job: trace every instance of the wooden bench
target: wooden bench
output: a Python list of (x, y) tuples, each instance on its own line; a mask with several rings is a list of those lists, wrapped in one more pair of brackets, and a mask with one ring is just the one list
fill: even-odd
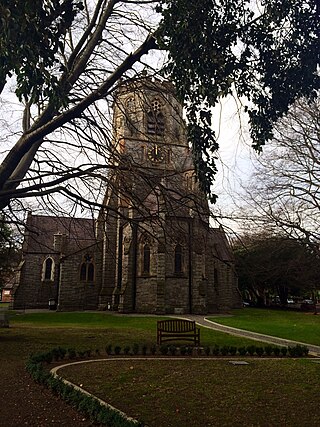
[(200, 328), (196, 327), (195, 321), (186, 320), (182, 319), (172, 319), (168, 320), (157, 321), (157, 340), (158, 346), (165, 342), (172, 341), (180, 340), (193, 341), (196, 346), (200, 346)]

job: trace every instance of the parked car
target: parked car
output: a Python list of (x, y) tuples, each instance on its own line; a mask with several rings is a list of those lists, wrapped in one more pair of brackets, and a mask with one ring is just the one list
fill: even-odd
[(316, 311), (317, 309), (316, 305), (313, 300), (309, 299), (304, 299), (306, 300), (303, 300), (300, 306), (301, 310), (306, 311)]

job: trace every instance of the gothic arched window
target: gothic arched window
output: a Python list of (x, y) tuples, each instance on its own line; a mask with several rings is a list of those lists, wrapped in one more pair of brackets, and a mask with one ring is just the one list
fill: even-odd
[(92, 257), (90, 255), (86, 255), (83, 260), (83, 261), (80, 266), (80, 281), (93, 282), (94, 280), (94, 265), (92, 261)]
[(89, 263), (87, 266), (87, 281), (92, 282), (94, 279), (94, 267), (93, 263)]
[(82, 281), (86, 281), (87, 273), (87, 265), (85, 262), (81, 264), (80, 271), (80, 280)]
[(155, 134), (156, 132), (156, 120), (155, 115), (153, 111), (149, 111), (147, 114), (147, 132), (150, 134)]
[(134, 99), (133, 97), (129, 97), (127, 100), (126, 105), (128, 113), (131, 113), (135, 111), (135, 104)]
[(161, 135), (165, 134), (164, 133), (165, 127), (165, 121), (164, 116), (160, 111), (156, 116), (156, 134)]
[(180, 244), (176, 245), (174, 255), (174, 272), (177, 273), (181, 273), (182, 271), (182, 248)]
[(143, 248), (143, 273), (150, 273), (150, 246), (147, 244), (145, 244)]
[(43, 263), (42, 274), (42, 280), (51, 281), (53, 281), (54, 277), (54, 261), (51, 257), (47, 257)]
[(214, 285), (217, 286), (219, 285), (219, 273), (217, 268), (214, 268)]

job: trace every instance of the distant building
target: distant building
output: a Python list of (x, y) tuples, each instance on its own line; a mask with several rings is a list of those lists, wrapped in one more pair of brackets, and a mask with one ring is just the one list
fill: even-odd
[(11, 284), (11, 282), (5, 284), (5, 285), (1, 290), (1, 296), (0, 301), (4, 303), (11, 303), (12, 301), (13, 291), (14, 285), (13, 280)]
[(59, 310), (111, 309), (126, 313), (130, 312), (164, 314), (169, 313), (208, 313), (240, 306), (241, 299), (238, 291), (233, 256), (222, 228), (210, 228), (208, 202), (196, 183), (192, 156), (187, 143), (182, 115), (182, 107), (175, 97), (172, 84), (144, 77), (134, 82), (124, 84), (118, 89), (114, 104), (114, 129), (113, 152), (104, 206), (96, 221), (83, 219), (50, 217), (33, 215), (28, 217), (23, 250), (23, 259), (18, 272), (14, 289), (14, 308), (47, 307), (50, 299), (55, 299)]

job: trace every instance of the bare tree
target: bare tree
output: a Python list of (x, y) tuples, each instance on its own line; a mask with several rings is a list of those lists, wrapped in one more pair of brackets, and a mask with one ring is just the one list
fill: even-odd
[(320, 243), (320, 195), (319, 191), (320, 185), (320, 127), (319, 98), (312, 103), (304, 101), (298, 102), (278, 124), (272, 142), (256, 160), (256, 169), (248, 185), (245, 189), (245, 195), (241, 204), (242, 210), (239, 215), (245, 223), (244, 227), (260, 228), (284, 232), (291, 237), (299, 240), (310, 246), (319, 253)]
[[(198, 175), (203, 181), (202, 187), (208, 194), (216, 168), (214, 152), (218, 147), (211, 125), (211, 109), (220, 98), (231, 93), (247, 98), (246, 108), (248, 112), (254, 146), (259, 147), (271, 138), (273, 122), (284, 114), (295, 99), (304, 95), (312, 97), (320, 81), (317, 73), (318, 55), (317, 23), (320, 9), (312, 0), (305, 0), (303, 9), (296, 1), (291, 0), (284, 5), (277, 1), (268, 4), (235, 0), (224, 2), (191, 3), (185, 0), (55, 0), (26, 0), (19, 8), (16, 1), (4, 0), (0, 6), (4, 24), (0, 31), (3, 43), (0, 48), (0, 89), (4, 98), (1, 107), (1, 118), (11, 112), (11, 126), (2, 135), (4, 158), (0, 167), (0, 208), (11, 208), (15, 199), (19, 209), (23, 200), (36, 196), (47, 198), (58, 192), (83, 206), (99, 206), (99, 191), (92, 196), (92, 183), (99, 182), (97, 190), (108, 184), (107, 169), (116, 166), (126, 168), (126, 163), (114, 161), (109, 165), (107, 160), (115, 155), (110, 116), (113, 94), (122, 79), (130, 80), (145, 67), (153, 73), (162, 67), (154, 66), (160, 57), (146, 59), (145, 55), (159, 48), (170, 51), (165, 73), (175, 81), (180, 97), (187, 103), (188, 129)], [(15, 87), (16, 100), (7, 91), (11, 84)]]
[[(76, 16), (68, 30), (59, 36), (59, 50), (55, 53), (56, 64), (51, 71), (55, 76), (58, 94), (47, 94), (40, 90), (36, 97), (31, 92), (21, 98), (22, 106), (16, 107), (17, 100), (3, 87), (4, 99), (1, 106), (3, 110), (7, 108), (10, 100), (19, 112), (14, 115), (14, 123), (4, 135), (6, 156), (0, 167), (0, 206), (3, 210), (15, 198), (19, 205), (23, 199), (38, 196), (49, 199), (52, 194), (60, 192), (68, 199), (75, 200), (81, 204), (93, 206), (99, 202), (99, 192), (92, 194), (97, 185), (103, 189), (107, 178), (106, 169), (114, 167), (115, 161), (108, 165), (107, 160), (115, 154), (112, 138), (112, 123), (110, 107), (112, 103), (112, 95), (122, 77), (131, 78), (143, 67), (142, 57), (157, 46), (153, 33), (157, 21), (154, 17), (153, 2), (143, 0), (134, 2), (111, 0), (84, 1), (84, 8)], [(22, 118), (19, 124), (16, 119), (17, 116)]]

